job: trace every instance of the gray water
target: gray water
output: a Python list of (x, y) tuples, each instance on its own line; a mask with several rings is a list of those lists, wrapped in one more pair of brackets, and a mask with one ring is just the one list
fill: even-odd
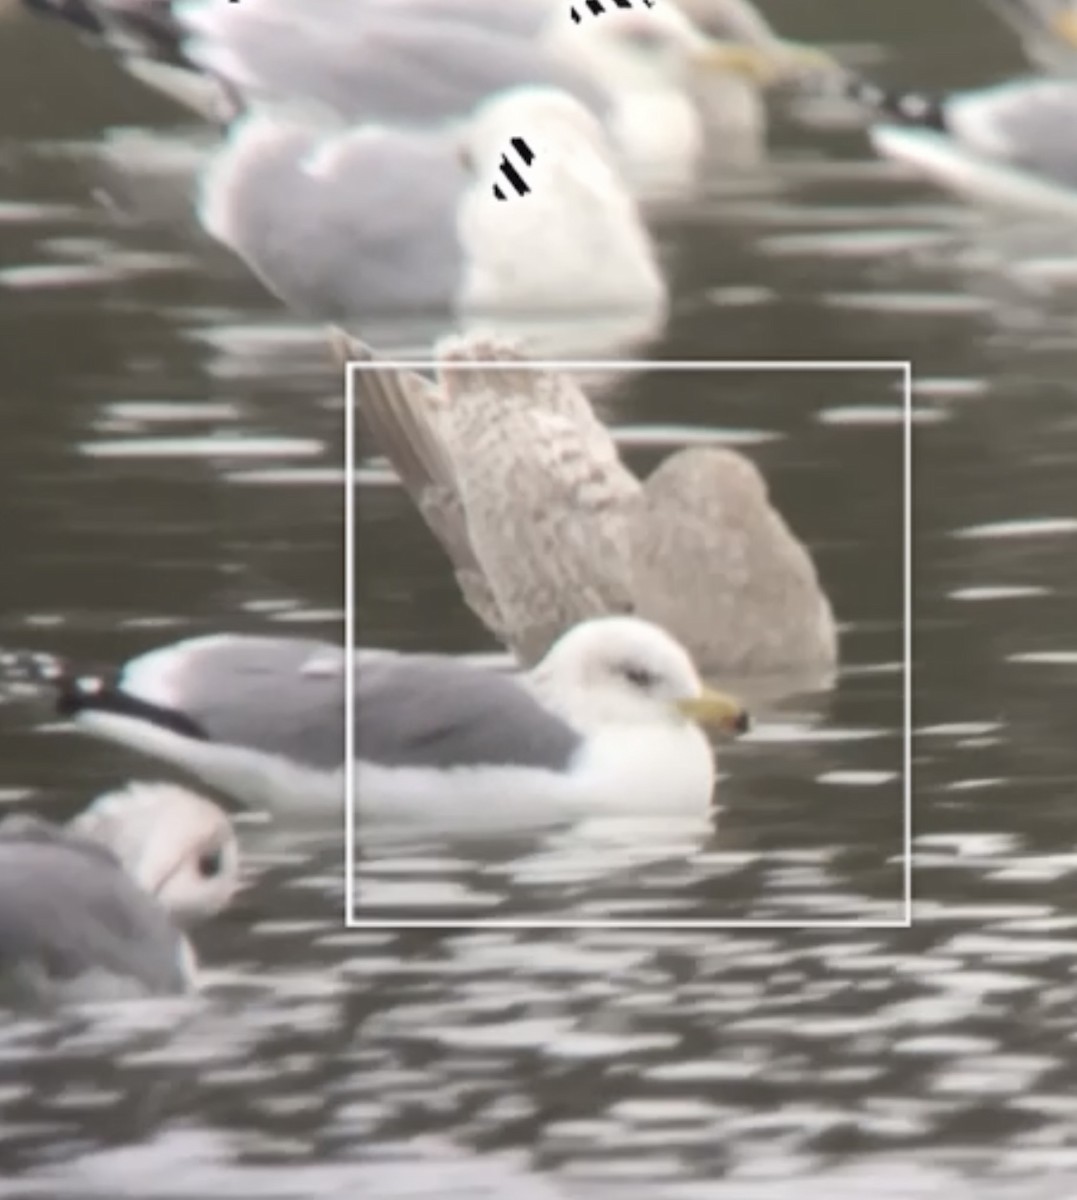
[[(1071, 1197), (1077, 1194), (1077, 930), (1071, 821), (1075, 560), (1077, 231), (990, 222), (872, 158), (855, 129), (806, 133), (780, 126), (770, 170), (724, 182), (658, 227), (675, 290), (674, 321), (651, 358), (907, 360), (914, 362), (914, 926), (902, 923), (902, 445), (896, 372), (701, 375), (672, 385), (657, 371), (619, 378), (602, 405), (641, 470), (686, 429), (741, 445), (765, 470), (776, 502), (813, 551), (843, 627), (843, 670), (834, 690), (765, 707), (753, 736), (722, 749), (717, 834), (668, 830), (596, 849), (584, 836), (398, 846), (363, 875), (374, 913), (410, 918), (863, 922), (864, 929), (345, 930), (341, 838), (243, 822), (251, 887), (197, 942), (209, 985), (200, 1000), (37, 1019), (7, 1016), (0, 1032), (0, 1196), (567, 1197)], [(138, 225), (101, 200), (100, 133), (119, 126), (174, 131), (176, 114), (73, 40), (16, 15), (0, 27), (0, 329), (5, 340), (0, 418), (0, 645), (41, 646), (95, 665), (189, 634), (226, 628), (342, 636), (342, 414), (339, 383), (317, 333), (296, 328), (241, 270), (172, 222)], [(1019, 68), (1017, 49), (973, 1), (777, 0), (767, 8), (782, 28), (841, 47), (886, 79), (923, 85), (975, 84)], [(440, 553), (402, 495), (369, 463), (360, 503), (359, 627), (364, 644), (465, 651), (493, 648), (459, 599)], [(132, 773), (130, 758), (34, 724), (13, 705), (0, 710), (0, 799), (61, 817)]]

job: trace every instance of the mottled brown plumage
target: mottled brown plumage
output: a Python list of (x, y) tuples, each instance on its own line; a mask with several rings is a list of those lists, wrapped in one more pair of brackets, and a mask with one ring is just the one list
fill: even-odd
[[(602, 613), (632, 612), (665, 627), (684, 644), (705, 672), (737, 677), (827, 671), (837, 655), (834, 620), (810, 556), (770, 503), (763, 478), (752, 462), (734, 450), (692, 447), (671, 455), (641, 484), (621, 462), (614, 441), (571, 376), (533, 367), (519, 351), (495, 338), (471, 338), (442, 344), (436, 385), (407, 369), (365, 367), (356, 373), (356, 390), (363, 419), (454, 564), (466, 600), (482, 621), (528, 665), (538, 661), (558, 636), (575, 623)], [(350, 356), (375, 362), (364, 347), (349, 347)]]

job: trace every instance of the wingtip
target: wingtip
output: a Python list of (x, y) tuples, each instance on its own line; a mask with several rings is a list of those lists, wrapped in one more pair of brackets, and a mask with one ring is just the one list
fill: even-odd
[(354, 362), (362, 362), (371, 363), (377, 361), (377, 356), (372, 348), (360, 339), (353, 336), (339, 326), (330, 326), (328, 336), (331, 352), (336, 363), (343, 368), (348, 364)]
[(454, 335), (441, 340), (437, 346), (437, 359), (443, 365), (471, 365), (495, 362), (516, 363), (528, 361), (528, 356), (519, 341), (493, 332), (465, 335)]

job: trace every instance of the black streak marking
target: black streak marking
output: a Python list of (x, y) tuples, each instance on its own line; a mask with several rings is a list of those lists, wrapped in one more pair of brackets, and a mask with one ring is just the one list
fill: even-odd
[[(499, 169), (501, 174), (514, 190), (517, 196), (522, 197), (532, 192), (523, 176), (506, 154), (502, 156)], [(512, 148), (522, 159), (524, 166), (531, 166), (536, 156), (524, 138), (514, 137), (510, 140)], [(501, 202), (508, 198), (500, 184), (496, 184), (493, 189), (495, 197)]]
[[(613, 0), (614, 5), (621, 10), (631, 9), (637, 3), (642, 3), (645, 7), (650, 8), (654, 6), (655, 0)], [(594, 16), (601, 16), (605, 11), (603, 0), (585, 0), (587, 10)], [(573, 22), (579, 24), (582, 19), (579, 7), (573, 6), (570, 11)]]

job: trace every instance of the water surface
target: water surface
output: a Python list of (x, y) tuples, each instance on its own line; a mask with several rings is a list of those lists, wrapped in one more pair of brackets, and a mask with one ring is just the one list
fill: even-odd
[[(854, 129), (809, 135), (780, 127), (773, 170), (723, 183), (658, 229), (675, 288), (674, 318), (653, 358), (912, 360), (914, 367), (915, 922), (912, 929), (344, 931), (340, 839), (244, 823), (252, 882), (233, 912), (198, 937), (212, 985), (204, 1002), (6, 1022), (0, 1040), (0, 1195), (567, 1197), (974, 1197), (1066, 1200), (1077, 1191), (1072, 815), (1076, 560), (1073, 231), (999, 227), (871, 158)], [(244, 272), (173, 223), (166, 192), (158, 226), (131, 225), (95, 199), (97, 138), (110, 126), (169, 131), (177, 114), (64, 36), (17, 16), (3, 27), (0, 98), (10, 136), (0, 160), (0, 317), (5, 335), (0, 486), (5, 535), (0, 640), (107, 663), (185, 634), (228, 628), (342, 635), (342, 414), (339, 388), (318, 335), (295, 326)], [(843, 670), (834, 690), (766, 708), (755, 735), (723, 750), (718, 833), (698, 839), (675, 829), (597, 852), (584, 836), (398, 847), (373, 864), (369, 882), (385, 912), (432, 915), (892, 922), (901, 916), (901, 449), (897, 377), (878, 372), (699, 375), (676, 387), (654, 370), (617, 381), (602, 406), (641, 471), (685, 429), (740, 444), (764, 468), (776, 502), (813, 551), (843, 627)], [(461, 603), (439, 551), (402, 495), (368, 461), (360, 498), (362, 559), (358, 620), (364, 643), (458, 651), (489, 651), (490, 641)], [(968, 85), (1019, 66), (1016, 50), (972, 0), (939, 5), (774, 0), (782, 27), (838, 44), (892, 81)], [(0, 796), (61, 816), (131, 771), (124, 754), (36, 729), (12, 705), (0, 711)]]

